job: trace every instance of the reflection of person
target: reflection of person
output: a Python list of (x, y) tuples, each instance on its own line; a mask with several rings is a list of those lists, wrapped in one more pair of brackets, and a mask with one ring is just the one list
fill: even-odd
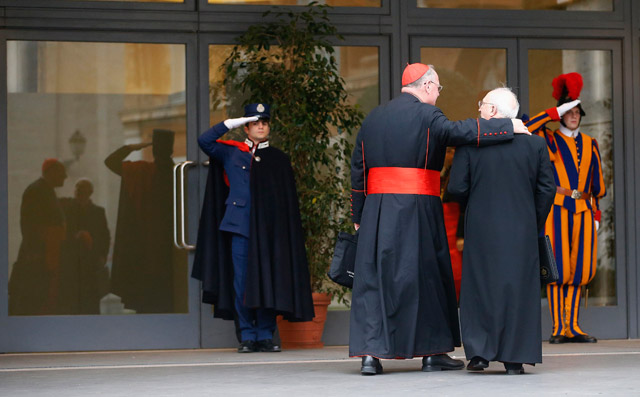
[[(214, 316), (226, 319), (235, 319), (240, 342), (238, 352), (245, 353), (257, 351), (276, 352), (281, 350), (272, 340), (276, 325), (276, 314), (282, 314), (286, 319), (307, 321), (313, 318), (314, 313), (311, 295), (309, 274), (293, 173), (288, 155), (269, 145), (268, 137), (270, 132), (270, 107), (264, 104), (252, 104), (245, 107), (245, 117), (229, 119), (215, 125), (199, 137), (199, 145), (211, 158), (205, 202), (201, 217), (193, 275), (203, 282), (203, 302), (214, 304)], [(248, 138), (243, 142), (218, 140), (229, 130), (243, 125)]]
[[(581, 330), (578, 323), (581, 293), (581, 286), (588, 284), (595, 277), (597, 258), (597, 233), (601, 216), (598, 205), (605, 192), (599, 148), (596, 140), (580, 131), (580, 124), (585, 114), (578, 98), (583, 85), (582, 76), (576, 72), (558, 76), (553, 81), (554, 95), (558, 107), (549, 109), (531, 118), (527, 124), (530, 130), (537, 133), (546, 140), (557, 186), (554, 204), (546, 222), (545, 233), (550, 236), (560, 276), (560, 282), (548, 284), (547, 293), (553, 325), (550, 343), (574, 342), (579, 343), (594, 343), (598, 340)], [(550, 121), (560, 121), (561, 125), (557, 131), (546, 129), (545, 124)]]
[(447, 148), (444, 164), (441, 173), (441, 196), (443, 208), (443, 215), (450, 256), (457, 298), (459, 301), (462, 270), (462, 252), (464, 241), (463, 230), (465, 203), (454, 201), (446, 188), (449, 181), (450, 173), (455, 149), (452, 147)]
[[(524, 373), (522, 363), (534, 364), (542, 362), (538, 244), (538, 232), (542, 230), (555, 193), (555, 184), (544, 140), (536, 136), (516, 136), (512, 142), (480, 149), (469, 146), (457, 148), (448, 187), (450, 193), (467, 201), (460, 310), (462, 338), (469, 370), (484, 370), (490, 360), (503, 362), (508, 374)], [(519, 108), (515, 95), (507, 88), (498, 88), (488, 93), (479, 104), (481, 118), (488, 119), (498, 117), (515, 118)]]
[(61, 198), (60, 202), (65, 215), (66, 222), (67, 240), (65, 244), (63, 270), (61, 277), (61, 301), (65, 311), (70, 314), (99, 314), (99, 300), (108, 290), (108, 270), (105, 266), (110, 242), (110, 237), (104, 208), (94, 204), (90, 198), (93, 193), (93, 185), (89, 179), (83, 178), (76, 181), (74, 198)]
[[(121, 297), (124, 304), (140, 313), (169, 313), (174, 311), (173, 258), (173, 250), (172, 235), (173, 231), (172, 204), (173, 187), (172, 183), (174, 131), (155, 129), (153, 133), (152, 142), (124, 146), (116, 150), (105, 159), (105, 163), (110, 170), (121, 176), (121, 186), (112, 264), (111, 292)], [(154, 161), (122, 161), (133, 151), (140, 150), (152, 144)]]
[(9, 315), (32, 315), (57, 314), (58, 304), (61, 243), (65, 239), (64, 216), (54, 189), (63, 186), (64, 182), (67, 177), (64, 165), (56, 159), (46, 159), (42, 165), (42, 177), (28, 186), (22, 197), (20, 216), (22, 239), (17, 260), (13, 267), (9, 287)]
[(455, 122), (449, 121), (435, 105), (441, 88), (438, 75), (432, 66), (413, 64), (405, 68), (402, 78), (402, 94), (388, 103), (377, 107), (366, 117), (358, 134), (352, 159), (352, 219), (359, 231), (351, 309), (349, 355), (362, 357), (361, 374), (382, 373), (380, 358), (390, 359), (423, 356), (423, 371), (464, 368), (463, 362), (445, 355), (460, 344), (456, 296), (440, 197), (440, 173), (445, 157), (446, 146), (466, 144), (484, 145), (512, 140), (514, 123), (522, 131), (527, 131), (520, 121), (472, 119)]

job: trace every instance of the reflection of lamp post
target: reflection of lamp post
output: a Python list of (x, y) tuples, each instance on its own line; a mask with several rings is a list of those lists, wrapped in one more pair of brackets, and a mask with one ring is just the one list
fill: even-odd
[(80, 158), (80, 156), (84, 153), (87, 141), (84, 135), (77, 129), (72, 135), (68, 141), (71, 148), (71, 151), (74, 156), (76, 161)]
[(77, 129), (71, 136), (68, 141), (72, 153), (74, 158), (72, 159), (63, 160), (62, 162), (65, 166), (67, 168), (73, 163), (79, 160), (79, 159), (84, 153), (87, 141), (86, 137)]

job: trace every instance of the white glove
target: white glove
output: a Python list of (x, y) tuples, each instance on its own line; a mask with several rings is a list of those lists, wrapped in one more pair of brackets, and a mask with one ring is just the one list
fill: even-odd
[(578, 99), (561, 105), (557, 107), (557, 111), (560, 117), (561, 117), (568, 111), (580, 104), (580, 100)]
[(228, 119), (224, 121), (224, 125), (230, 130), (244, 125), (249, 122), (256, 121), (260, 118), (257, 116), (252, 116), (250, 117), (242, 117), (238, 118)]
[(596, 232), (598, 231), (600, 222), (596, 220), (595, 223)]

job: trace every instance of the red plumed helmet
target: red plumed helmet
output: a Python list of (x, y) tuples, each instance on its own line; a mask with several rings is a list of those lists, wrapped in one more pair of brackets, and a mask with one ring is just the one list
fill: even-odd
[(559, 100), (564, 97), (568, 97), (574, 100), (578, 98), (583, 87), (583, 78), (579, 73), (573, 72), (571, 73), (563, 74), (553, 79), (552, 84), (554, 88), (552, 96), (557, 100)]
[[(572, 73), (562, 74), (553, 79), (552, 84), (554, 89), (552, 95), (557, 101), (557, 106), (561, 105), (579, 98), (583, 85), (583, 78), (579, 73), (573, 72)], [(580, 104), (577, 104), (583, 117), (585, 114)]]

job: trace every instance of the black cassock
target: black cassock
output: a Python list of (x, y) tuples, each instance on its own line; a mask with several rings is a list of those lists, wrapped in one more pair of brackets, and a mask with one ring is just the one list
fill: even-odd
[(544, 224), (555, 196), (556, 187), (546, 145), (543, 138), (536, 136), (517, 136), (512, 142), (486, 148), (460, 147), (456, 151), (447, 191), (456, 196), (468, 197), (465, 221), (465, 239), (460, 304), (462, 336), (467, 359), (478, 356), (490, 361), (538, 364), (542, 361), (539, 263), (537, 237)]
[[(260, 161), (252, 160), (250, 180), (251, 202), (249, 249), (245, 303), (247, 307), (273, 309), (287, 320), (296, 321), (310, 321), (314, 316), (309, 273), (294, 177), (288, 156), (274, 147), (260, 149)], [(214, 304), (214, 317), (230, 320), (235, 316), (233, 279), (233, 264), (231, 258), (231, 235), (218, 229), (223, 218), (228, 188), (224, 181), (223, 166), (210, 157), (210, 166), (200, 221), (192, 277), (202, 281), (203, 303)]]
[(366, 118), (358, 135), (352, 159), (352, 194), (353, 222), (361, 224), (356, 259), (350, 325), (350, 356), (371, 355), (380, 358), (407, 358), (451, 351), (460, 344), (456, 295), (443, 217), (442, 203), (439, 196), (408, 194), (365, 194), (365, 180), (371, 167), (386, 167), (425, 168), (431, 170), (440, 171), (444, 162), (446, 147), (473, 143), (483, 145), (502, 142), (513, 138), (512, 122), (506, 119), (449, 121), (437, 107), (422, 103), (414, 96), (404, 93), (395, 99), (374, 109)]

